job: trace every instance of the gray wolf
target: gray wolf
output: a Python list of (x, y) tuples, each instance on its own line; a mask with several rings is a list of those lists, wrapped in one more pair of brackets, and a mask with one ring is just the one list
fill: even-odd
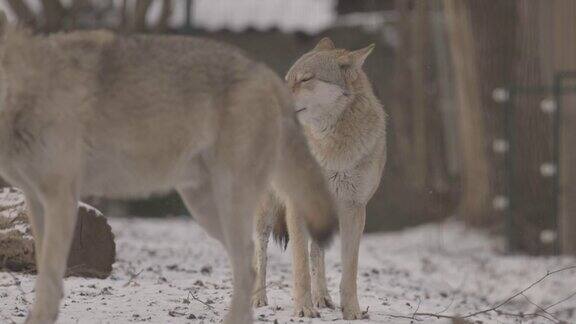
[[(365, 226), (366, 206), (379, 185), (386, 161), (386, 115), (381, 104), (374, 94), (368, 78), (362, 69), (363, 63), (373, 49), (373, 45), (354, 51), (337, 49), (329, 38), (323, 38), (314, 49), (297, 60), (286, 75), (286, 80), (293, 94), (298, 118), (304, 128), (308, 143), (314, 156), (320, 164), (337, 207), (340, 225), (341, 241), (342, 275), (340, 287), (340, 299), (344, 320), (362, 319), (364, 315), (359, 305), (357, 293), (357, 272), (360, 240)], [(257, 307), (267, 305), (266, 286), (266, 250), (271, 230), (282, 240), (288, 233), (292, 245), (294, 281), (293, 295), (295, 307), (294, 312), (296, 316), (318, 317), (317, 308), (324, 307), (334, 308), (326, 283), (324, 257), (324, 250), (312, 241), (310, 248), (311, 270), (309, 265), (308, 242), (302, 223), (303, 215), (283, 203), (282, 196), (271, 189), (260, 205), (257, 217), (257, 279), (252, 304)]]
[(290, 205), (302, 215), (313, 238), (321, 244), (328, 240), (337, 221), (331, 198), (320, 169), (309, 150), (294, 112), (292, 99), (283, 82), (265, 66), (252, 61), (235, 48), (204, 39), (162, 36), (120, 36), (104, 31), (77, 32), (47, 36), (36, 36), (7, 24), (4, 14), (0, 19), (0, 175), (23, 190), (30, 210), (39, 271), (35, 287), (35, 299), (26, 323), (55, 323), (63, 290), (63, 276), (73, 232), (78, 198), (87, 195), (114, 197), (141, 197), (175, 188), (201, 226), (223, 244), (232, 262), (234, 284), (230, 310), (224, 322), (230, 324), (252, 323), (251, 296), (254, 282), (253, 259), (253, 216), (258, 201), (270, 183), (291, 201)]

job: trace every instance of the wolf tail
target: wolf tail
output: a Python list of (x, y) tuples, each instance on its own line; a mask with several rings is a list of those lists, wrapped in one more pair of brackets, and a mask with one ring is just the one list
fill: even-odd
[(283, 200), (293, 208), (296, 215), (301, 215), (313, 240), (322, 246), (329, 244), (337, 227), (338, 221), (332, 197), (329, 191), (320, 167), (311, 153), (299, 123), (295, 118), (292, 99), (285, 86), (279, 79), (275, 76), (275, 91), (281, 107), (281, 129), (279, 150), (272, 182), (274, 189), (284, 198)]

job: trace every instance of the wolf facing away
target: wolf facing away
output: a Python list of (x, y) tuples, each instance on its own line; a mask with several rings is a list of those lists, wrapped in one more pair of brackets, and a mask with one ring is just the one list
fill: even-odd
[[(364, 315), (359, 305), (357, 294), (357, 274), (359, 246), (365, 223), (366, 206), (379, 185), (386, 160), (386, 115), (381, 104), (374, 94), (370, 82), (361, 67), (373, 48), (373, 45), (354, 51), (337, 49), (330, 39), (324, 37), (312, 51), (302, 56), (287, 73), (286, 80), (293, 93), (298, 118), (304, 128), (310, 148), (321, 167), (335, 201), (340, 222), (342, 270), (340, 289), (340, 301), (344, 319), (362, 319)], [(296, 316), (315, 317), (319, 315), (316, 308), (325, 307), (335, 308), (326, 285), (323, 249), (315, 243), (311, 242), (310, 253), (312, 280), (311, 284), (308, 250), (308, 241), (301, 223), (303, 215), (283, 204), (282, 195), (270, 190), (260, 205), (257, 216), (257, 277), (253, 301), (255, 307), (267, 305), (266, 286), (266, 250), (271, 230), (282, 240), (284, 235), (288, 233), (292, 246), (294, 281), (293, 296)]]
[(275, 189), (290, 197), (291, 206), (305, 217), (310, 234), (320, 245), (329, 239), (337, 221), (331, 198), (320, 169), (309, 151), (294, 112), (292, 100), (283, 82), (265, 66), (251, 61), (235, 48), (208, 40), (174, 36), (118, 36), (106, 31), (77, 32), (47, 36), (36, 36), (6, 23), (3, 13), (0, 17), (0, 175), (23, 190), (29, 205), (39, 272), (35, 287), (35, 299), (26, 323), (55, 323), (63, 290), (63, 277), (74, 227), (78, 198), (86, 194), (113, 197), (138, 197), (175, 188), (201, 226), (224, 245), (231, 261), (233, 273), (233, 292), (230, 310), (224, 322), (230, 324), (252, 323), (251, 297), (254, 281), (253, 262), (253, 214), (259, 199), (271, 180)]

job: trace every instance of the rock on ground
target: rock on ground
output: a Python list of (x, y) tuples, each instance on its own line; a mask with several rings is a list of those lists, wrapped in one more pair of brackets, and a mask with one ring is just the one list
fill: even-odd
[[(112, 265), (115, 261), (116, 251), (114, 236), (106, 219), (98, 210), (84, 203), (80, 203), (74, 237), (68, 261), (67, 275), (74, 276), (104, 278), (108, 277), (112, 270)], [(2, 188), (0, 192), (0, 267), (12, 271), (36, 272), (34, 253), (34, 240), (28, 219), (27, 210), (23, 193), (16, 188)]]

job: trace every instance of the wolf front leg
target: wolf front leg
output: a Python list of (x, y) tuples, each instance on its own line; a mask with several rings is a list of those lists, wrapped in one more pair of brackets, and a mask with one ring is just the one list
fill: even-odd
[(26, 323), (31, 324), (45, 324), (54, 323), (57, 319), (60, 302), (63, 296), (63, 279), (66, 269), (68, 256), (76, 222), (77, 208), (77, 196), (74, 183), (60, 180), (55, 182), (41, 194), (45, 219), (44, 236), (41, 246), (38, 268), (38, 275), (35, 287), (35, 298), (32, 309), (27, 318)]
[(366, 212), (365, 206), (348, 206), (341, 212), (340, 217), (341, 247), (341, 253), (343, 269), (340, 287), (340, 297), (342, 310), (344, 319), (349, 320), (361, 319), (367, 317), (362, 311), (359, 305), (357, 293), (357, 277), (358, 267), (359, 247), (365, 224)]
[(294, 214), (293, 210), (288, 203), (287, 216), (287, 223), (289, 232), (290, 242), (292, 250), (293, 284), (294, 312), (294, 316), (301, 317), (309, 317), (313, 318), (321, 316), (312, 303), (311, 290), (311, 285), (309, 261), (308, 250), (308, 240), (303, 221), (299, 216)]
[(335, 307), (327, 288), (325, 269), (324, 250), (313, 241), (310, 248), (311, 269), (312, 277), (312, 300), (315, 307), (320, 308), (327, 308), (334, 309)]

